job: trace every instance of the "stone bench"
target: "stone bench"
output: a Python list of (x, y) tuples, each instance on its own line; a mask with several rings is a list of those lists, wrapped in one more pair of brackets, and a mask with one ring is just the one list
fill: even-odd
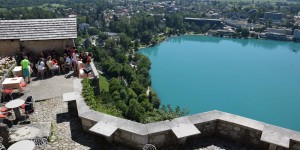
[(67, 92), (69, 93), (64, 93), (63, 96), (63, 102), (67, 102), (76, 101), (76, 100), (80, 95), (80, 93), (76, 92)]
[(289, 130), (278, 127), (271, 125), (266, 125), (262, 133), (261, 140), (262, 141), (269, 143), (270, 143), (269, 150), (276, 150), (278, 145), (279, 146), (285, 148), (289, 148), (290, 142), (289, 134), (290, 134)]
[(181, 117), (183, 118), (178, 118), (174, 119), (171, 121), (172, 123), (173, 124), (171, 129), (172, 131), (179, 140), (179, 143), (183, 145), (187, 138), (187, 137), (199, 134), (201, 133), (195, 126), (194, 124), (189, 121), (186, 117)]
[(112, 136), (114, 132), (119, 128), (115, 126), (107, 123), (108, 122), (98, 122), (98, 123), (93, 126), (93, 127), (89, 129), (89, 131), (95, 134), (101, 135), (106, 137), (107, 140), (112, 141)]

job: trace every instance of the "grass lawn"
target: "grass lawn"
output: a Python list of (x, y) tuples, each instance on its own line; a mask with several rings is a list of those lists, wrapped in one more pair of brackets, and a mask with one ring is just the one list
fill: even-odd
[(104, 76), (100, 75), (100, 81), (99, 79), (100, 84), (99, 82), (100, 86), (100, 91), (104, 90), (104, 91), (108, 92), (109, 90), (109, 82), (108, 81)]

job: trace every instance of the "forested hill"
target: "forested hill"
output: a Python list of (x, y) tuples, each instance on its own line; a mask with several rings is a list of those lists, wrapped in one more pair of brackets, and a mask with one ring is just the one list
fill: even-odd
[(100, 0), (0, 0), (0, 8), (9, 8), (22, 7), (37, 6), (45, 4), (62, 4), (66, 5), (74, 3), (93, 3), (98, 1)]

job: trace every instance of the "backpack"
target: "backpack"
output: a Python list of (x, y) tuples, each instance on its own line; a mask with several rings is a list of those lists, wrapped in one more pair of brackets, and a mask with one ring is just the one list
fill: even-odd
[(82, 59), (83, 64), (84, 63), (87, 63), (87, 56), (85, 54)]

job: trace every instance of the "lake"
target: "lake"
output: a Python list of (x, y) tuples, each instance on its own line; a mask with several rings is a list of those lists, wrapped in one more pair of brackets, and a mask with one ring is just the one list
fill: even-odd
[(149, 57), (152, 63), (150, 72), (152, 83), (152, 87), (158, 95), (163, 104), (170, 104), (174, 107), (178, 105), (189, 110), (190, 114), (194, 114), (214, 110), (218, 110), (239, 115), (279, 126), (295, 130), (300, 131), (300, 43), (250, 39), (235, 39), (189, 35), (170, 38), (156, 46), (142, 49), (139, 52)]

